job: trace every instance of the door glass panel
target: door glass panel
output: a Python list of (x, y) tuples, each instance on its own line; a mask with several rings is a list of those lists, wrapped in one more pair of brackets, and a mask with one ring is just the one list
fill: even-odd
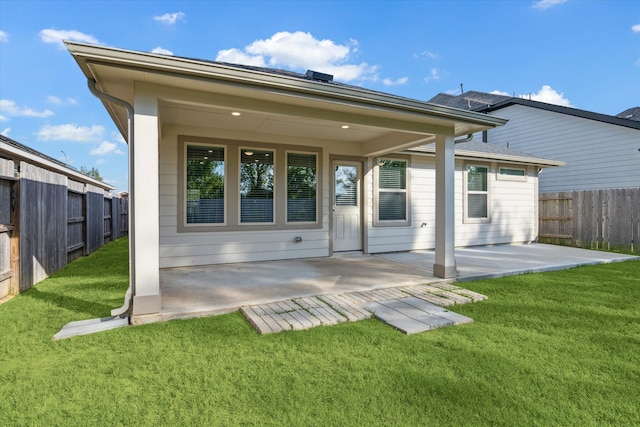
[(357, 166), (336, 166), (335, 171), (335, 206), (358, 206), (357, 197)]

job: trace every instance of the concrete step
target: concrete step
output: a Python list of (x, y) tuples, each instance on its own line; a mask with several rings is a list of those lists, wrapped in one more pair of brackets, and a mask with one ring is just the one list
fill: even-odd
[(455, 313), (449, 311), (436, 305), (415, 297), (373, 302), (362, 304), (362, 307), (373, 312), (378, 319), (392, 326), (406, 334), (414, 334), (442, 327), (455, 325), (472, 322), (471, 318)]

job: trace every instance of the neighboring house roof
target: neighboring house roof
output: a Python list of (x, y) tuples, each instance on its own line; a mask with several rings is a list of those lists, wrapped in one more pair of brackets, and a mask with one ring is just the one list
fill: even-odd
[(514, 105), (521, 105), (572, 116), (611, 124), (636, 129), (640, 129), (640, 121), (625, 119), (616, 116), (612, 116), (574, 108), (561, 106), (532, 100), (517, 98), (510, 98), (487, 107), (477, 109), (474, 111), (483, 112), (489, 112), (494, 111)]
[(78, 181), (91, 184), (102, 188), (108, 191), (113, 191), (115, 187), (95, 179), (79, 171), (73, 167), (65, 163), (44, 154), (34, 149), (19, 143), (18, 142), (0, 134), (0, 157), (6, 158), (15, 162), (23, 161), (51, 171), (56, 172)]
[(640, 121), (640, 107), (632, 107), (616, 115), (616, 117), (617, 117), (629, 120)]
[[(488, 160), (494, 160), (534, 165), (544, 167), (561, 166), (566, 163), (549, 159), (529, 154), (524, 152), (503, 147), (487, 143), (472, 140), (455, 144), (455, 156), (463, 158), (474, 158)], [(435, 145), (429, 145), (422, 147), (416, 148), (409, 150), (412, 152), (435, 154)]]
[(459, 95), (452, 95), (441, 93), (430, 99), (428, 102), (455, 108), (466, 110), (474, 110), (492, 105), (502, 101), (510, 99), (512, 97), (497, 94), (474, 91), (469, 91)]
[(450, 107), (487, 113), (514, 105), (521, 105), (602, 122), (636, 129), (640, 129), (640, 107), (635, 107), (624, 111), (616, 116), (612, 116), (574, 108), (562, 106), (521, 98), (474, 91), (469, 91), (456, 96), (441, 93), (429, 100), (429, 102)]

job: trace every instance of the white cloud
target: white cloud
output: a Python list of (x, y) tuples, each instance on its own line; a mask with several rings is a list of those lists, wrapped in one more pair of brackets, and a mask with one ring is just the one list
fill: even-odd
[(47, 109), (42, 111), (36, 111), (31, 108), (22, 106), (22, 107), (16, 105), (15, 101), (6, 99), (0, 99), (0, 112), (3, 119), (1, 120), (7, 120), (7, 116), (26, 117), (48, 117), (54, 115), (53, 111)]
[(3, 129), (0, 133), (1, 134), (7, 136), (8, 136), (11, 130), (11, 128), (7, 128)]
[(87, 34), (74, 30), (66, 30), (44, 29), (39, 34), (42, 41), (46, 43), (57, 44), (59, 47), (64, 48), (63, 40), (67, 40), (95, 44), (104, 44), (92, 35)]
[(635, 33), (640, 33), (640, 24), (636, 24), (631, 27), (631, 30)]
[(275, 34), (268, 39), (257, 40), (246, 46), (242, 50), (235, 48), (219, 51), (216, 60), (248, 65), (278, 67), (302, 71), (309, 69), (334, 75), (337, 80), (349, 81), (356, 80), (376, 80), (376, 66), (371, 66), (363, 62), (357, 64), (349, 63), (353, 54), (357, 52), (357, 40), (351, 40), (345, 44), (338, 44), (328, 39), (320, 40), (315, 38), (312, 34), (299, 31), (294, 33), (283, 31)]
[(37, 134), (39, 141), (56, 141), (60, 140), (78, 142), (93, 142), (101, 139), (104, 132), (104, 126), (96, 125), (89, 127), (84, 127), (73, 124), (62, 124), (64, 125), (44, 126)]
[(118, 147), (117, 143), (109, 142), (104, 140), (99, 146), (90, 151), (90, 155), (95, 156), (104, 156), (110, 154), (124, 154)]
[(266, 63), (263, 56), (259, 55), (250, 55), (241, 51), (241, 50), (234, 48), (226, 50), (220, 50), (216, 58), (216, 61), (247, 65), (262, 67), (266, 67)]
[(421, 56), (424, 56), (430, 59), (435, 60), (440, 58), (440, 56), (439, 54), (428, 51), (424, 51), (418, 54), (414, 54), (414, 57), (417, 58)]
[(432, 68), (430, 72), (430, 75), (425, 77), (424, 80), (425, 82), (436, 81), (440, 80), (441, 77), (439, 72), (438, 69), (434, 68)]
[(112, 131), (111, 135), (111, 139), (116, 141), (122, 144), (127, 144), (126, 140), (124, 138), (120, 133), (116, 131)]
[(179, 12), (175, 13), (166, 13), (162, 15), (158, 16), (154, 16), (153, 20), (160, 22), (164, 24), (171, 25), (175, 24), (176, 22), (184, 19), (185, 15), (183, 12)]
[(563, 93), (559, 93), (548, 85), (543, 85), (541, 89), (536, 93), (526, 94), (522, 94), (518, 96), (521, 98), (534, 100), (547, 103), (561, 106), (572, 107), (570, 101), (566, 98), (565, 98)]
[(51, 104), (58, 105), (76, 105), (77, 103), (76, 99), (70, 98), (62, 99), (56, 96), (55, 96), (49, 95), (51, 96), (47, 96), (47, 102)]
[(9, 34), (4, 31), (0, 30), (0, 42), (7, 42), (8, 40)]
[(406, 84), (409, 80), (409, 78), (407, 77), (402, 77), (395, 80), (395, 81), (388, 78), (386, 78), (381, 82), (385, 85), (390, 86), (398, 85), (402, 85)]
[(539, 0), (534, 2), (532, 5), (533, 8), (538, 9), (548, 9), (562, 4), (566, 2), (568, 0)]
[(173, 55), (173, 52), (169, 50), (163, 48), (159, 46), (155, 48), (150, 52), (157, 54), (169, 55)]
[(0, 121), (8, 121), (9, 119), (8, 117), (1, 115), (0, 116)]
[(489, 92), (490, 94), (506, 96), (510, 96), (512, 95), (508, 93), (503, 91), (498, 90), (494, 90), (494, 91)]
[(555, 6), (565, 3), (567, 0), (538, 0), (533, 3), (532, 7), (538, 9), (548, 9)]

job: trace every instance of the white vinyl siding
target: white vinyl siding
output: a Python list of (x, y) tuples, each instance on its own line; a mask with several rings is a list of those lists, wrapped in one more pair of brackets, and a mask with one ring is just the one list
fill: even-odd
[[(330, 153), (341, 153), (338, 145), (330, 146), (331, 150), (273, 146), (260, 146), (261, 151), (274, 150), (276, 158), (276, 185), (286, 186), (287, 153), (309, 153), (317, 156), (317, 225), (313, 228), (304, 228), (307, 223), (282, 223), (265, 230), (250, 225), (220, 226), (188, 232), (179, 231), (179, 210), (184, 208), (179, 204), (180, 170), (176, 154), (179, 150), (178, 135), (188, 133), (192, 129), (168, 126), (164, 130), (159, 149), (160, 219), (160, 268), (243, 262), (251, 262), (328, 256), (330, 247), (331, 186)], [(363, 173), (363, 191), (364, 251), (368, 253), (429, 249), (435, 248), (435, 160), (429, 156), (414, 155), (405, 157), (410, 166), (407, 170), (407, 189), (411, 198), (408, 213), (410, 221), (406, 226), (382, 227), (374, 226), (374, 164), (365, 162)], [(527, 167), (527, 182), (496, 180), (496, 173), (490, 174), (492, 222), (477, 224), (463, 223), (463, 178), (465, 163), (456, 159), (455, 180), (455, 210), (456, 246), (463, 246), (523, 242), (530, 242), (536, 238), (536, 171), (534, 167)], [(250, 143), (226, 146), (227, 170), (231, 164), (239, 165), (239, 147), (256, 146)], [(234, 178), (229, 171), (225, 177), (228, 193), (232, 182), (238, 194), (239, 178), (237, 171)], [(286, 191), (276, 189), (276, 199), (280, 198), (280, 211), (286, 211)], [(198, 145), (210, 144), (206, 138), (183, 139)], [(501, 166), (518, 168), (523, 166), (500, 163)], [(285, 174), (278, 176), (278, 166)], [(497, 165), (491, 164), (491, 170), (497, 170)], [(347, 151), (342, 155), (353, 155)]]
[[(179, 203), (181, 187), (179, 175), (185, 171), (180, 167), (177, 154), (179, 150), (178, 135), (193, 131), (188, 128), (166, 126), (159, 145), (160, 223), (160, 268), (242, 262), (247, 262), (329, 256), (328, 179), (322, 168), (328, 161), (328, 156), (318, 147), (299, 147), (306, 152), (315, 155), (318, 167), (317, 175), (318, 209), (315, 222), (285, 223), (286, 190), (286, 153), (292, 149), (286, 146), (273, 146), (276, 156), (276, 182), (283, 190), (275, 192), (278, 200), (278, 223), (274, 225), (261, 225), (239, 224), (239, 207), (235, 209), (234, 221), (228, 214), (227, 223), (235, 221), (236, 225), (196, 227), (185, 232), (180, 228), (179, 211), (185, 208)], [(239, 206), (239, 147), (253, 146), (258, 144), (230, 144), (226, 145), (227, 163), (227, 192), (234, 188), (236, 193), (234, 205)], [(205, 137), (181, 138), (186, 142), (198, 145), (210, 145), (216, 134)], [(262, 151), (268, 151), (269, 147), (259, 147)], [(235, 168), (235, 177), (230, 175)]]
[(520, 105), (513, 105), (488, 113), (495, 116), (510, 119), (506, 125), (488, 131), (489, 143), (502, 146), (547, 158), (567, 162), (564, 166), (543, 169), (539, 177), (539, 192), (577, 191), (598, 189), (637, 188), (640, 184), (640, 154), (638, 142), (640, 138), (640, 130)]
[[(527, 243), (535, 240), (537, 236), (537, 197), (535, 167), (525, 166), (527, 181), (496, 180), (496, 173), (488, 173), (488, 185), (491, 191), (491, 222), (468, 223), (463, 221), (465, 162), (456, 159), (455, 184), (455, 245), (461, 247), (468, 246), (513, 243)], [(375, 253), (417, 250), (432, 250), (435, 246), (435, 162), (433, 157), (421, 156), (412, 156), (410, 173), (411, 181), (411, 223), (406, 227), (374, 227), (372, 218), (373, 208), (369, 206), (368, 239), (368, 253)], [(370, 198), (373, 194), (373, 183), (369, 182), (368, 191)], [(506, 167), (522, 168), (524, 166), (499, 163)], [(486, 163), (490, 170), (495, 170), (498, 165)]]

